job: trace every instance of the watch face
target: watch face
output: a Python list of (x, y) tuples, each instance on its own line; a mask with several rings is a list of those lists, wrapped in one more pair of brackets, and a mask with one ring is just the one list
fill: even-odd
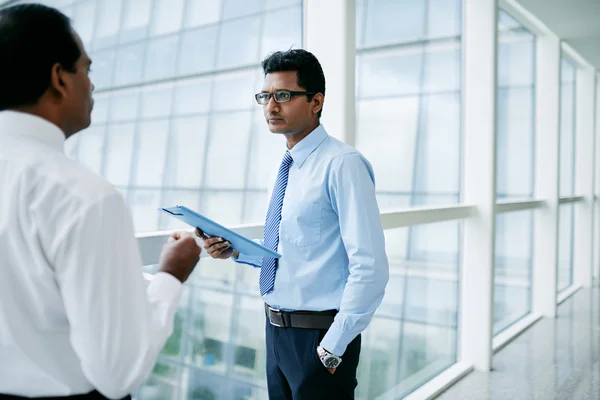
[(326, 358), (324, 363), (327, 368), (336, 368), (339, 366), (339, 362), (337, 358), (333, 357), (329, 357), (327, 358)]

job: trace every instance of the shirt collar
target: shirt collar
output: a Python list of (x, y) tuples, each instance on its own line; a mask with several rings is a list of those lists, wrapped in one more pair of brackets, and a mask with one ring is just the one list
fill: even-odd
[(65, 136), (61, 129), (52, 123), (40, 117), (26, 113), (11, 111), (0, 111), (0, 137), (7, 136), (22, 138), (26, 137), (50, 146), (56, 150), (63, 152), (64, 148)]
[(307, 136), (294, 146), (290, 152), (295, 164), (300, 168), (309, 156), (323, 141), (328, 136), (323, 126), (321, 124), (316, 128)]

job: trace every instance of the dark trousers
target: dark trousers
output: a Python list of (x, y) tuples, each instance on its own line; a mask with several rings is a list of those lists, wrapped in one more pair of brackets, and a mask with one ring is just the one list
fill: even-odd
[[(56, 397), (43, 397), (31, 398), (19, 396), (11, 395), (6, 395), (0, 394), (0, 400), (24, 400), (28, 399), (41, 400), (56, 400), (60, 399), (65, 400), (109, 400), (104, 396), (96, 391), (94, 391), (87, 394), (74, 395), (70, 396)], [(131, 400), (131, 396), (128, 396), (121, 400)]]
[(327, 330), (318, 330), (294, 328), (282, 328), (273, 326), (267, 321), (266, 325), (267, 377), (269, 400), (338, 400), (354, 399), (354, 393), (357, 383), (356, 374), (360, 355), (361, 341), (360, 335), (351, 342), (342, 358), (342, 363), (333, 375), (324, 367), (319, 358), (316, 350)]

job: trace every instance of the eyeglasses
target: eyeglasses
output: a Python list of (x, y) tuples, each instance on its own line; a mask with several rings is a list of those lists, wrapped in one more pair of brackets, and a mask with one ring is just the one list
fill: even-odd
[(273, 93), (264, 92), (258, 93), (255, 96), (257, 103), (261, 105), (265, 105), (269, 103), (271, 97), (273, 97), (274, 101), (278, 103), (282, 103), (289, 102), (293, 96), (303, 96), (301, 95), (311, 96), (315, 94), (312, 92), (298, 91), (279, 90)]

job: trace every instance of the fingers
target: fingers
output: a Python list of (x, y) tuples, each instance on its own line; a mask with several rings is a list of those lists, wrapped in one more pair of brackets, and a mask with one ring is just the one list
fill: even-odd
[(208, 244), (208, 240), (205, 241), (204, 247), (209, 255), (214, 258), (219, 258), (222, 254), (226, 250), (230, 249), (231, 245), (230, 243), (219, 238), (213, 238), (217, 241), (212, 240), (212, 244)]

